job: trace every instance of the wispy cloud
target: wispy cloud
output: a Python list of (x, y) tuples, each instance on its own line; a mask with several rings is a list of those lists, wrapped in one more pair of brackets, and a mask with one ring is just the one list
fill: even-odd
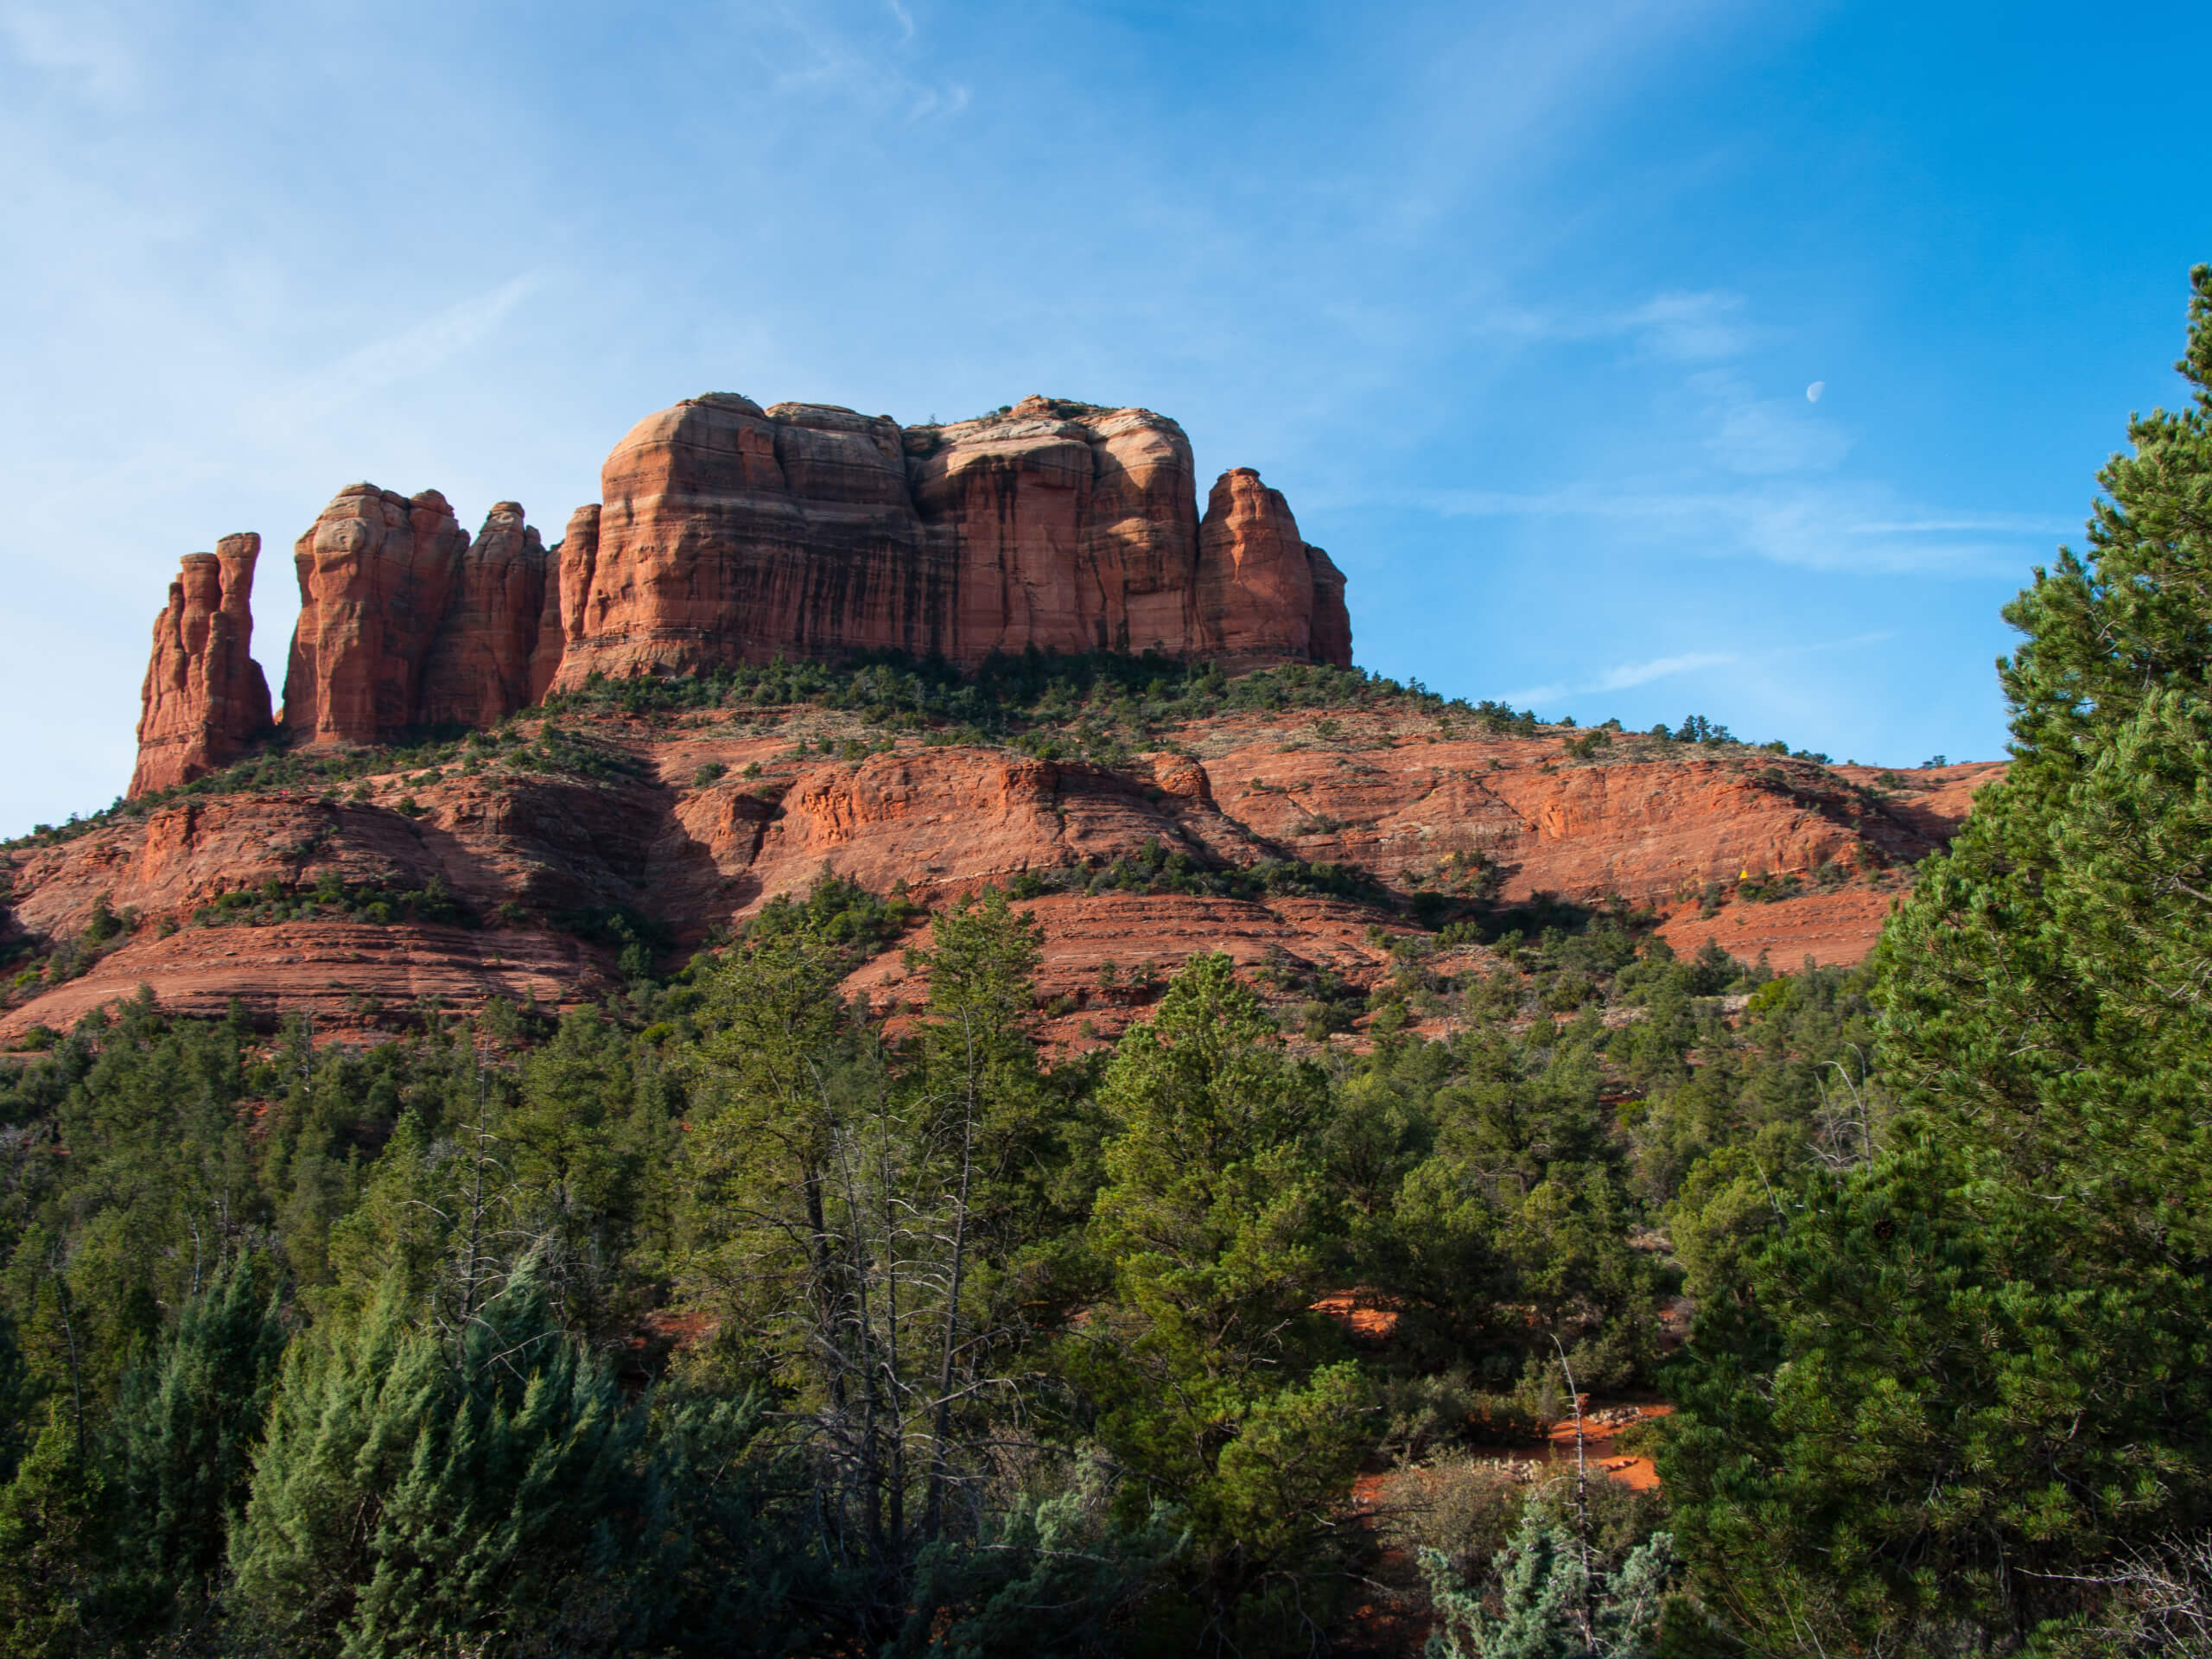
[(1332, 507), (1371, 505), (1415, 510), (1451, 518), (1585, 519), (1620, 526), (1629, 540), (1668, 542), (1712, 556), (1751, 556), (1798, 568), (1863, 574), (1985, 575), (2018, 568), (2034, 552), (2028, 542), (2064, 536), (2075, 526), (2031, 515), (1935, 508), (1904, 510), (1878, 486), (1776, 484), (1732, 490), (1627, 492), (1573, 488), (1538, 493), (1462, 490), (1416, 491), (1321, 504)]
[(1636, 304), (1572, 311), (1529, 309), (1507, 306), (1489, 310), (1476, 321), (1474, 333), (1528, 343), (1568, 343), (1622, 340), (1633, 341), (1637, 356), (1669, 363), (1711, 362), (1738, 356), (1755, 346), (1773, 332), (1745, 318), (1745, 296), (1730, 289), (1665, 291)]
[(1819, 415), (1802, 396), (1762, 397), (1743, 376), (1728, 370), (1708, 370), (1689, 377), (1688, 387), (1706, 401), (1706, 418), (1710, 424), (1704, 448), (1725, 470), (1743, 475), (1766, 476), (1832, 471), (1840, 467), (1852, 447), (1851, 436), (1838, 424)]
[(915, 78), (904, 66), (920, 34), (914, 18), (901, 0), (885, 0), (880, 12), (887, 12), (899, 31), (896, 41), (886, 40), (880, 22), (840, 21), (834, 9), (816, 4), (779, 6), (775, 16), (786, 41), (783, 48), (769, 48), (770, 55), (785, 59), (773, 70), (772, 85), (781, 93), (828, 93), (849, 99), (868, 107), (904, 115), (910, 121), (950, 118), (963, 112), (972, 100), (969, 86), (957, 80), (931, 81)]
[(1896, 636), (1894, 629), (1858, 634), (1844, 639), (1747, 652), (1736, 651), (1697, 651), (1619, 664), (1586, 678), (1522, 688), (1507, 694), (1505, 701), (1528, 706), (1554, 702), (1566, 698), (1629, 690), (1660, 680), (1713, 669), (1782, 662), (1814, 654), (1857, 648), (1880, 643)]
[(493, 288), (456, 302), (424, 319), (369, 343), (308, 377), (286, 402), (305, 404), (342, 401), (424, 375), (442, 367), (492, 335), (512, 312), (543, 280), (540, 272), (525, 272)]
[(140, 56), (108, 8), (86, 3), (65, 7), (24, 3), (20, 0), (0, 3), (0, 43), (6, 54), (38, 75), (67, 86), (91, 103), (108, 106), (122, 105), (137, 93), (143, 80)]
[(1869, 522), (1849, 526), (1849, 533), (1859, 535), (1904, 535), (1970, 532), (2050, 536), (2061, 536), (2075, 531), (2080, 526), (2044, 516), (2000, 512), (1967, 513), (1912, 519)]

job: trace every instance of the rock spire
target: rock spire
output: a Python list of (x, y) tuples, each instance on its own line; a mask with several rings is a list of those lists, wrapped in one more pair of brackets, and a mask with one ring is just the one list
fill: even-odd
[(155, 623), (150, 660), (143, 686), (137, 762), (128, 792), (135, 796), (191, 780), (236, 761), (270, 734), (270, 698), (263, 671), (251, 656), (251, 586), (261, 543), (257, 534), (225, 536), (213, 552), (185, 555), (165, 608)]

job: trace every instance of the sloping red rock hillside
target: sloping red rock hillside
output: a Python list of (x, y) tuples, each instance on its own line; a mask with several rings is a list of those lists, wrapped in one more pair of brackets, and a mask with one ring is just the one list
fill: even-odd
[[(1294, 988), (1321, 973), (1357, 988), (1386, 970), (1391, 940), (1463, 900), (1622, 902), (1662, 912), (1663, 935), (1682, 950), (1714, 938), (1738, 957), (1850, 963), (1869, 948), (1907, 868), (1954, 830), (1990, 766), (1866, 776), (1761, 751), (1622, 738), (1584, 758), (1569, 753), (1570, 729), (1497, 736), (1433, 700), (1382, 695), (1348, 709), (1220, 715), (1156, 734), (1159, 748), (1117, 765), (1046, 760), (1013, 749), (887, 734), (855, 715), (808, 706), (649, 717), (566, 713), (554, 737), (590, 766), (545, 770), (546, 720), (531, 717), (427, 770), (373, 773), (340, 791), (189, 795), (52, 846), (20, 847), (5, 855), (17, 926), (51, 939), (79, 938), (105, 908), (135, 923), (79, 978), (19, 988), (0, 1037), (62, 1024), (143, 982), (168, 1006), (219, 1013), (234, 995), (261, 1014), (304, 1006), (337, 1020), (389, 1018), (431, 996), (463, 1007), (493, 994), (554, 1003), (599, 996), (615, 985), (614, 945), (575, 919), (620, 913), (657, 930), (664, 961), (830, 874), (923, 901), (996, 881), (1027, 893), (1047, 938), (1040, 993), (1061, 1010), (1058, 1035), (1111, 1034), (1165, 971), (1194, 951), (1223, 949)], [(316, 893), (445, 893), (469, 928), (399, 919), (372, 928), (310, 906)], [(1269, 868), (1339, 867), (1342, 892), (1275, 890), (1223, 877)], [(858, 970), (852, 986), (882, 1001), (913, 993), (895, 946)], [(1217, 890), (1173, 892), (1173, 856)], [(244, 899), (266, 926), (217, 925)]]

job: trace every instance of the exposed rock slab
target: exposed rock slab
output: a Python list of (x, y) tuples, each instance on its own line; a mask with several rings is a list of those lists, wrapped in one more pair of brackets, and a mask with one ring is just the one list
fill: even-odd
[(1304, 543), (1283, 494), (1265, 486), (1255, 471), (1240, 467), (1224, 474), (1213, 486), (1199, 533), (1198, 609), (1205, 619), (1211, 649), (1234, 664), (1287, 658), (1321, 661), (1350, 667), (1350, 629), (1343, 607), (1344, 579), (1322, 550)]
[[(602, 508), (589, 535), (571, 528), (561, 564), (563, 659), (552, 683), (571, 688), (594, 673), (681, 672), (785, 655), (826, 658), (893, 649), (972, 666), (995, 652), (1116, 651), (1308, 658), (1318, 639), (1332, 662), (1351, 661), (1340, 575), (1289, 529), (1269, 542), (1243, 521), (1213, 538), (1225, 576), (1208, 585), (1188, 441), (1174, 422), (1144, 410), (1107, 410), (1033, 398), (983, 420), (901, 430), (892, 420), (823, 404), (782, 404), (766, 410), (737, 394), (708, 394), (645, 418), (613, 450), (602, 472)], [(1270, 531), (1289, 521), (1281, 496), (1269, 492)], [(1241, 608), (1226, 619), (1209, 610), (1214, 601)]]
[(130, 998), (143, 986), (172, 1014), (220, 1017), (236, 1000), (263, 1022), (305, 1013), (325, 1027), (369, 1027), (410, 1018), (422, 1005), (474, 1008), (493, 995), (557, 1009), (602, 995), (616, 983), (599, 953), (563, 936), (540, 931), (474, 931), (453, 927), (321, 922), (186, 929), (166, 938), (139, 938), (105, 958), (88, 974), (0, 1016), (0, 1043), (15, 1039), (35, 1023), (64, 1030), (93, 1009)]
[[(498, 503), (473, 541), (435, 489), (406, 496), (363, 482), (340, 492), (294, 548), (301, 608), (288, 657), (281, 733), (293, 747), (377, 746), (442, 728), (486, 728), (591, 677), (689, 672), (727, 664), (897, 652), (972, 666), (997, 653), (1112, 652), (1351, 664), (1343, 577), (1322, 551), (1302, 542), (1285, 500), (1247, 468), (1224, 474), (1201, 524), (1190, 444), (1177, 423), (1153, 412), (1032, 398), (977, 421), (912, 428), (834, 405), (786, 402), (765, 410), (744, 396), (716, 392), (648, 416), (619, 442), (601, 469), (602, 502), (579, 509), (551, 555), (516, 502)], [(255, 537), (188, 560), (150, 658), (134, 796), (200, 775), (245, 753), (270, 732), (265, 686), (249, 654)]]
[[(1221, 716), (1180, 730), (1177, 745), (1119, 768), (1047, 761), (1000, 748), (899, 743), (855, 761), (794, 756), (795, 747), (862, 733), (855, 717), (806, 708), (730, 721), (713, 715), (664, 722), (613, 715), (563, 723), (616, 764), (587, 778), (484, 764), (365, 779), (372, 801), (312, 799), (284, 791), (188, 798), (54, 846), (0, 855), (20, 925), (54, 939), (81, 934), (99, 899), (142, 917), (141, 933), (94, 972), (101, 987), (142, 960), (163, 918), (189, 926), (197, 908), (241, 887), (300, 892), (332, 875), (346, 885), (418, 890), (435, 879), (487, 923), (511, 904), (553, 919), (626, 910), (688, 945), (834, 872), (880, 892), (900, 887), (925, 900), (1033, 873), (1094, 870), (1160, 846), (1207, 868), (1292, 858), (1363, 869), (1396, 897), (1394, 911), (1325, 899), (1052, 891), (1030, 902), (1047, 927), (1043, 995), (1076, 1001), (1052, 1030), (1072, 1041), (1084, 1020), (1109, 1033), (1132, 1005), (1098, 992), (1098, 963), (1173, 964), (1202, 948), (1319, 967), (1359, 984), (1380, 972), (1385, 952), (1367, 932), (1404, 929), (1410, 900), (1423, 891), (1486, 889), (1507, 903), (1542, 893), (1586, 904), (1617, 897), (1661, 910), (1663, 936), (1684, 950), (1713, 937), (1738, 957), (1851, 963), (1872, 945), (1904, 868), (1956, 832), (1974, 789), (2004, 774), (1996, 764), (1893, 774), (1683, 746), (1622, 745), (1590, 760), (1567, 758), (1559, 738), (1465, 736), (1435, 716), (1404, 709)], [(383, 970), (336, 972), (319, 956), (277, 963), (305, 997), (387, 996)], [(88, 1004), (73, 981), (13, 1011), (10, 1026), (65, 1023)], [(1736, 882), (1745, 871), (1803, 891), (1778, 903), (1739, 902)], [(874, 995), (901, 995), (896, 950), (854, 981)], [(289, 938), (279, 930), (222, 928), (219, 934)]]
[(414, 722), (419, 726), (488, 728), (538, 699), (538, 638), (547, 613), (548, 558), (537, 530), (528, 524), (522, 505), (510, 501), (494, 505), (480, 531), (460, 555), (444, 614), (425, 661)]
[(1777, 972), (1796, 972), (1808, 958), (1824, 967), (1848, 967), (1866, 959), (1897, 897), (1880, 891), (1850, 889), (1834, 893), (1805, 893), (1770, 904), (1729, 904), (1711, 918), (1702, 915), (1699, 906), (1685, 905), (1674, 911), (1658, 931), (1677, 954), (1690, 957), (1711, 941), (1739, 960), (1753, 963), (1764, 955)]

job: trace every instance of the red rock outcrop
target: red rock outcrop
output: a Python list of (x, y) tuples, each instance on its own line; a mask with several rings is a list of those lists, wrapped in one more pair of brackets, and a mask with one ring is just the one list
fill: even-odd
[[(1118, 651), (1301, 659), (1351, 662), (1340, 575), (1300, 540), (1278, 494), (1267, 527), (1287, 529), (1265, 546), (1243, 522), (1214, 538), (1228, 574), (1208, 582), (1188, 442), (1175, 423), (1143, 410), (1108, 410), (1034, 398), (978, 421), (901, 430), (890, 419), (814, 404), (760, 406), (734, 394), (708, 394), (646, 418), (619, 444), (602, 470), (603, 506), (594, 535), (565, 543), (561, 574), (563, 656), (553, 684), (571, 688), (589, 677), (893, 649), (972, 665), (995, 652)], [(1210, 591), (1231, 612), (1210, 611)]]
[[(579, 509), (551, 556), (517, 503), (498, 503), (473, 543), (436, 490), (407, 497), (364, 483), (341, 491), (295, 546), (302, 610), (289, 653), (281, 728), (291, 743), (310, 747), (384, 744), (424, 727), (488, 727), (597, 673), (684, 672), (728, 664), (895, 650), (974, 666), (995, 653), (1156, 651), (1171, 656), (1351, 664), (1343, 578), (1323, 552), (1303, 543), (1284, 499), (1247, 468), (1224, 474), (1200, 524), (1190, 445), (1177, 423), (1156, 414), (1033, 397), (982, 420), (909, 429), (839, 407), (709, 394), (646, 417), (619, 443), (601, 470), (603, 502)], [(236, 582), (194, 556), (150, 666), (136, 793), (196, 775), (240, 754), (270, 728), (254, 704), (244, 645), (251, 557)]]
[(423, 668), (415, 725), (489, 728), (537, 701), (537, 646), (547, 609), (548, 558), (537, 531), (528, 524), (520, 503), (496, 503), (479, 533), (461, 555), (443, 618)]
[[(549, 937), (547, 918), (626, 909), (689, 944), (834, 872), (879, 892), (902, 886), (924, 900), (1035, 874), (1051, 888), (1033, 901), (1046, 933), (1042, 994), (1075, 1004), (1061, 1023), (1113, 1030), (1138, 1004), (1099, 992), (1100, 963), (1173, 965), (1205, 948), (1366, 982), (1386, 969), (1389, 935), (1408, 930), (1421, 894), (1486, 893), (1509, 904), (1544, 893), (1586, 905), (1616, 896), (1659, 909), (1679, 950), (1714, 937), (1738, 957), (1850, 963), (1871, 946), (1908, 865), (1955, 832), (1974, 790), (2004, 775), (1990, 764), (1891, 773), (1624, 737), (1587, 760), (1564, 754), (1560, 736), (1491, 737), (1403, 702), (1374, 708), (1222, 715), (1160, 734), (1175, 743), (1126, 768), (1046, 760), (1004, 749), (930, 745), (912, 735), (854, 762), (793, 750), (869, 733), (859, 716), (802, 706), (677, 724), (569, 713), (562, 723), (613, 763), (588, 777), (516, 767), (492, 751), (434, 772), (370, 778), (368, 801), (313, 799), (281, 791), (190, 798), (51, 845), (0, 849), (0, 877), (20, 927), (36, 938), (79, 938), (100, 904), (141, 918), (140, 932), (80, 978), (3, 996), (0, 1042), (35, 1022), (57, 1026), (143, 982), (179, 1007), (219, 1009), (230, 989), (266, 1008), (290, 995), (337, 1018), (351, 998), (435, 995), (463, 1005), (530, 983), (540, 1001), (561, 1000), (543, 975), (601, 985), (604, 954)], [(199, 908), (238, 890), (303, 895), (334, 879), (344, 890), (421, 891), (435, 880), (486, 925), (466, 942), (399, 928), (327, 949), (316, 931), (356, 925), (289, 918), (272, 928), (191, 926)], [(1172, 892), (1083, 880), (1159, 845), (1203, 871), (1291, 860), (1364, 871), (1378, 899)], [(882, 998), (907, 995), (896, 949), (857, 975), (853, 986)], [(1752, 903), (1737, 887), (1746, 871), (1780, 898)]]
[(543, 607), (531, 666), (530, 704), (539, 702), (552, 687), (569, 643), (566, 632), (569, 618), (581, 619), (595, 563), (601, 506), (592, 504), (576, 510), (571, 516), (563, 540), (549, 551)]
[(21, 1015), (0, 1015), (0, 1041), (19, 1034), (32, 1022), (66, 1029), (86, 1014), (151, 988), (162, 1008), (175, 1014), (219, 1018), (235, 1002), (265, 1022), (305, 1014), (321, 1028), (373, 1027), (410, 1018), (425, 1004), (477, 1007), (492, 995), (558, 1009), (602, 996), (620, 984), (599, 952), (561, 935), (539, 932), (483, 932), (448, 926), (314, 922), (254, 928), (187, 929), (168, 936), (137, 938), (86, 974), (49, 992)]
[(1224, 473), (1213, 486), (1199, 533), (1198, 604), (1211, 651), (1235, 663), (1292, 658), (1350, 666), (1350, 629), (1343, 602), (1344, 579), (1324, 552), (1304, 543), (1285, 498), (1247, 467)]
[(365, 483), (342, 490), (295, 546), (301, 606), (286, 676), (283, 724), (296, 741), (313, 744), (370, 744), (391, 741), (420, 722), (423, 674), (430, 648), (446, 619), (455, 577), (468, 540), (442, 494), (432, 489), (409, 498)]
[(896, 424), (809, 405), (782, 405), (775, 416), (736, 394), (710, 394), (640, 421), (607, 460), (594, 535), (569, 535), (561, 565), (565, 654), (553, 683), (567, 689), (601, 671), (612, 677), (896, 645), (914, 639), (916, 614), (930, 610), (932, 584), (922, 570), (919, 527), (906, 496)]
[(128, 793), (133, 797), (198, 778), (232, 763), (267, 737), (271, 727), (270, 696), (261, 669), (251, 656), (251, 588), (261, 539), (251, 533), (224, 537), (215, 552), (185, 555), (166, 608), (155, 624), (151, 656), (143, 689), (137, 760)]

